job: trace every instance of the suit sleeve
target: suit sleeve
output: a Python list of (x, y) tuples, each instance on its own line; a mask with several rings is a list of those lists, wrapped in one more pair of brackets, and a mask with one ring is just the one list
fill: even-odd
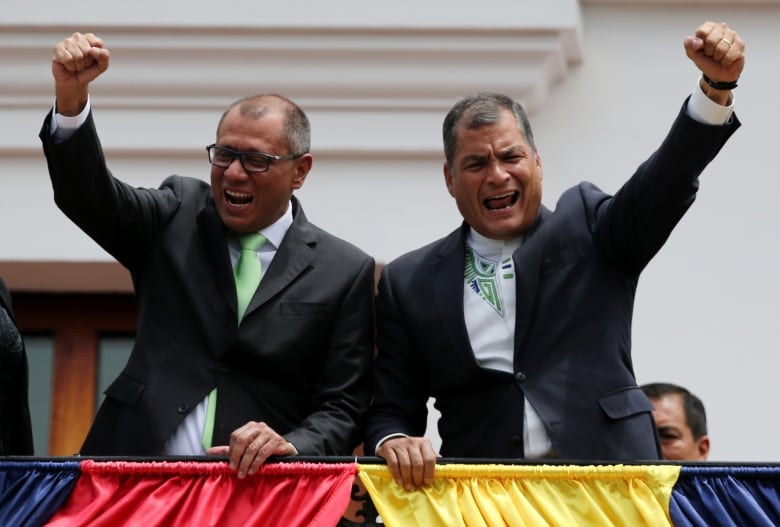
[(345, 277), (344, 283), (350, 285), (338, 308), (327, 345), (327, 358), (322, 369), (315, 382), (314, 397), (316, 410), (305, 418), (299, 427), (286, 434), (285, 438), (292, 443), (301, 455), (350, 455), (360, 440), (360, 429), (371, 398), (371, 363), (373, 355), (374, 331), (374, 260), (366, 256), (361, 265), (351, 276)]
[(402, 434), (414, 437), (422, 436), (425, 432), (427, 421), (427, 407), (428, 393), (425, 368), (416, 353), (407, 325), (403, 323), (401, 309), (397, 302), (391, 273), (393, 266), (387, 266), (383, 269), (377, 302), (377, 322), (378, 330), (377, 341), (378, 353), (374, 362), (374, 396), (365, 431), (365, 448), (367, 454), (374, 455), (378, 441), (391, 434)]
[(58, 142), (50, 135), (51, 111), (45, 120), (39, 135), (47, 161), (56, 204), (68, 217), (103, 248), (129, 269), (133, 267), (135, 258), (139, 257), (161, 228), (177, 209), (179, 202), (172, 191), (134, 188), (114, 178), (108, 169), (92, 116), (66, 140)]
[(728, 139), (740, 125), (736, 116), (722, 126), (704, 124), (690, 117), (684, 105), (662, 144), (645, 162), (641, 164), (633, 175), (611, 199), (601, 194), (583, 194), (587, 210), (593, 212), (589, 220), (597, 242), (609, 259), (624, 269), (639, 272), (661, 248), (676, 225), (693, 202), (699, 186), (699, 175), (714, 158)]

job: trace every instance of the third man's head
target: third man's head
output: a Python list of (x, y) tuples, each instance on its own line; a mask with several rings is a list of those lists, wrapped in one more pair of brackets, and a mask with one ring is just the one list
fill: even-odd
[(665, 383), (651, 383), (640, 387), (650, 399), (655, 408), (653, 413), (661, 444), (663, 458), (667, 460), (694, 461), (706, 461), (711, 446), (707, 432), (706, 416), (703, 404), (700, 399), (681, 386)]

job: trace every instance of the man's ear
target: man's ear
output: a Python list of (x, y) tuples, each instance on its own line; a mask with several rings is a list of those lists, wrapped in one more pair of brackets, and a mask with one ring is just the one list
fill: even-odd
[(446, 186), (450, 195), (454, 198), (453, 181), (453, 175), (448, 163), (444, 162), (443, 169), (445, 180)]
[(709, 437), (705, 435), (700, 438), (697, 442), (697, 450), (701, 461), (707, 461), (708, 455), (710, 448), (710, 442)]
[(541, 157), (538, 152), (539, 151), (535, 151), (534, 154), (535, 159), (535, 163), (537, 167), (539, 172), (539, 177), (541, 181), (543, 178), (543, 169)]
[(313, 156), (309, 153), (308, 153), (295, 160), (295, 168), (294, 166), (295, 174), (292, 180), (292, 187), (294, 190), (299, 189), (302, 187), (306, 177), (312, 168), (313, 162)]

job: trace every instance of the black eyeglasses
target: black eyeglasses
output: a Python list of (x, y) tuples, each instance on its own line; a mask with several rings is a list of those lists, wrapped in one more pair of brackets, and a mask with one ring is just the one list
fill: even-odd
[(232, 163), (235, 158), (239, 158), (244, 170), (249, 173), (257, 173), (266, 172), (270, 167), (272, 161), (285, 160), (292, 160), (302, 157), (304, 153), (295, 155), (279, 156), (256, 151), (238, 151), (225, 147), (214, 144), (205, 147), (208, 153), (209, 161), (212, 165), (222, 168), (228, 168)]

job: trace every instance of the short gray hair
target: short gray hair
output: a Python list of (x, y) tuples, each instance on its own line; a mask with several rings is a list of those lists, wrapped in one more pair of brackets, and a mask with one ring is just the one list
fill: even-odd
[(506, 95), (490, 92), (478, 92), (462, 99), (454, 105), (445, 118), (443, 125), (444, 154), (448, 166), (452, 167), (457, 143), (457, 130), (462, 121), (467, 129), (475, 129), (498, 122), (503, 110), (508, 110), (514, 115), (519, 130), (527, 142), (536, 153), (536, 149), (530, 124), (527, 114), (521, 105)]
[[(301, 155), (309, 152), (311, 131), (310, 123), (306, 115), (300, 107), (289, 99), (277, 94), (261, 94), (245, 97), (232, 103), (225, 111), (220, 119), (217, 130), (218, 134), (226, 115), (237, 106), (242, 116), (257, 119), (274, 110), (281, 111), (284, 116), (283, 134), (289, 149), (288, 155)], [(274, 152), (273, 154), (280, 155), (285, 154)]]

